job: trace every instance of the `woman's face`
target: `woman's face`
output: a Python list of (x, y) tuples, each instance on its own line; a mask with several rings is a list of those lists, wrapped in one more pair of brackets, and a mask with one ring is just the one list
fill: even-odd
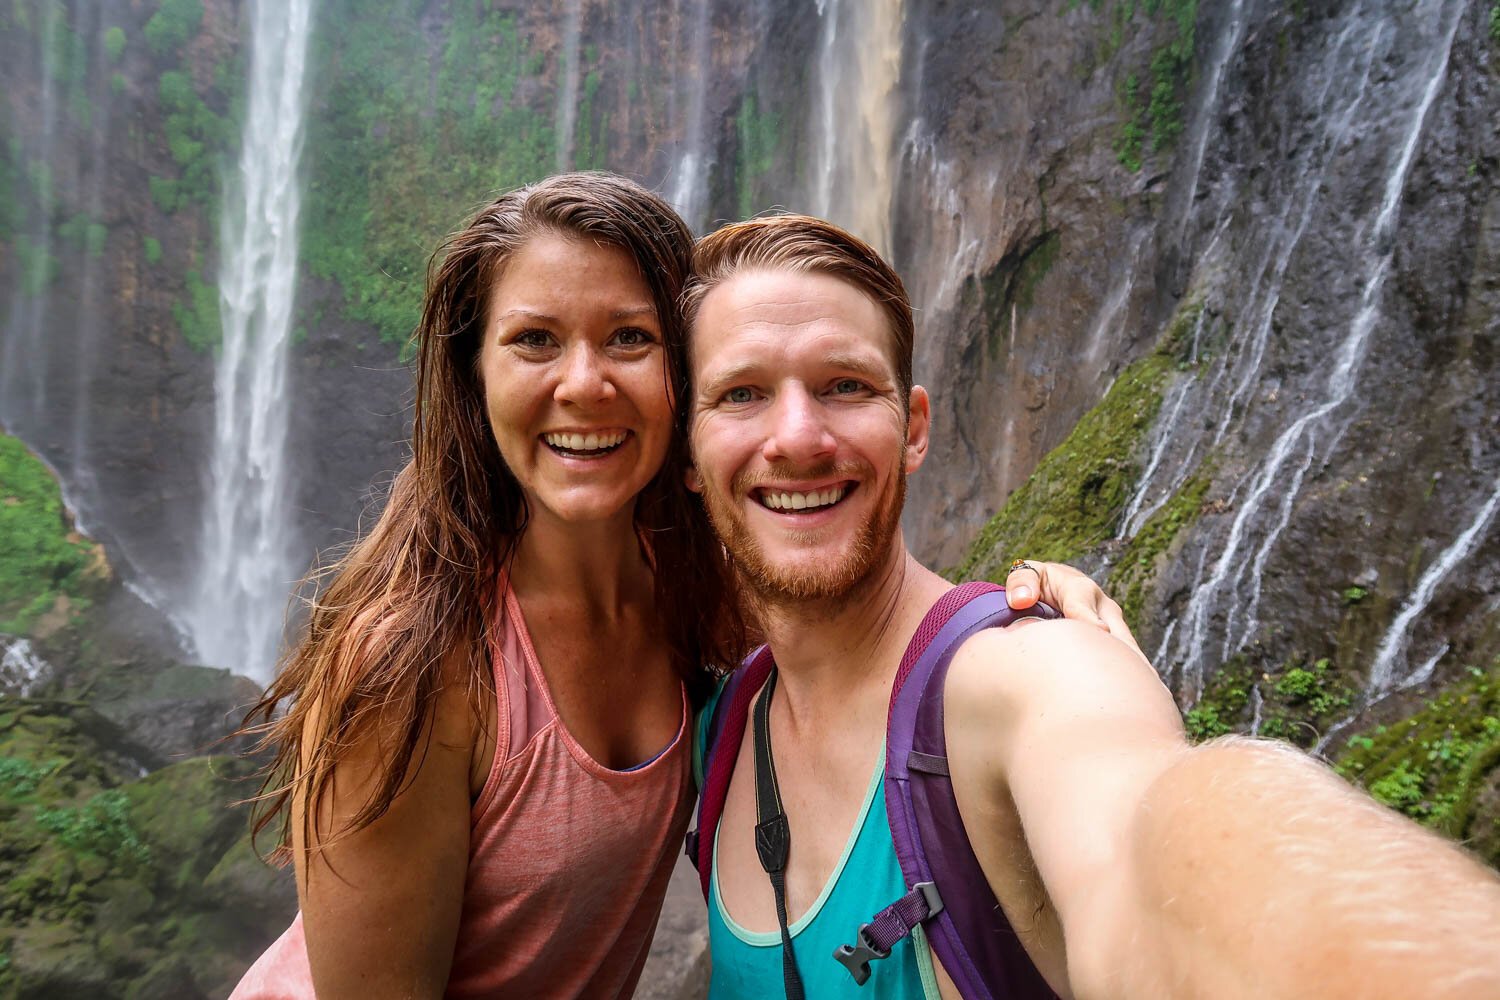
[(672, 434), (672, 404), (667, 387), (662, 330), (651, 294), (628, 252), (581, 238), (545, 233), (535, 236), (507, 260), (488, 300), (480, 362), (488, 419), (500, 452), (526, 497), (532, 521), (547, 517), (567, 523), (631, 517), (635, 498), (663, 465)]

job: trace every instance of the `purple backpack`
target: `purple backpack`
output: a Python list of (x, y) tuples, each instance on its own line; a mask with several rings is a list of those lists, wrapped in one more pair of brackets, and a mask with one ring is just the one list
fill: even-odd
[[(1056, 998), (1007, 921), (975, 857), (962, 824), (948, 772), (943, 716), (944, 680), (953, 655), (962, 642), (983, 628), (1006, 626), (1023, 617), (1059, 617), (1056, 611), (1042, 604), (1020, 611), (1009, 608), (1002, 586), (970, 582), (953, 588), (928, 611), (905, 651), (893, 685), (888, 721), (884, 786), (890, 830), (908, 892), (851, 933), (855, 943), (843, 946), (834, 954), (861, 986), (869, 976), (869, 962), (886, 957), (894, 944), (921, 923), (931, 947), (965, 999), (972, 1000)], [(768, 648), (762, 646), (729, 677), (715, 707), (707, 732), (697, 829), (687, 835), (687, 852), (699, 872), (704, 897), (708, 899), (714, 838), (754, 696), (764, 684), (774, 663)]]

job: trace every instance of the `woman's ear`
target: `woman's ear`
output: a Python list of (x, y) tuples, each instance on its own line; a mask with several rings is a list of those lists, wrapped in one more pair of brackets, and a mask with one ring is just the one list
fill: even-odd
[(684, 484), (689, 491), (696, 493), (702, 493), (702, 482), (699, 474), (695, 467), (690, 466), (684, 472)]

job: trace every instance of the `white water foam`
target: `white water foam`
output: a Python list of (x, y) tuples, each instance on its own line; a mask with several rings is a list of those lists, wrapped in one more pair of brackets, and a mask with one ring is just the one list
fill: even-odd
[(304, 86), (311, 0), (258, 1), (252, 11), (250, 95), (237, 178), (226, 184), (221, 239), (223, 249), (219, 275), (222, 338), (215, 376), (215, 419), (208, 502), (203, 525), (197, 588), (186, 618), (196, 653), (203, 662), (267, 679), (275, 662), (283, 611), (296, 576), (295, 542), (288, 496), (291, 482), (285, 454), (290, 402), (286, 388), (296, 270), (300, 197), (298, 171), (303, 137)]
[(1395, 688), (1412, 683), (1420, 683), (1430, 676), (1436, 660), (1422, 666), (1409, 679), (1398, 675), (1398, 664), (1404, 662), (1412, 625), (1429, 607), (1440, 585), (1454, 569), (1464, 561), (1482, 537), (1500, 505), (1500, 479), (1497, 479), (1487, 502), (1481, 506), (1473, 520), (1428, 568), (1383, 637), (1370, 672), (1369, 689), (1376, 694), (1384, 694)]

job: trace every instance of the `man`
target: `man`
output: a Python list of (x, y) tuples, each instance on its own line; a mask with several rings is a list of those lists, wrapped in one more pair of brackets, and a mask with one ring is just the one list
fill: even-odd
[[(1083, 997), (1500, 997), (1500, 880), (1459, 850), (1373, 802), (1307, 757), (1279, 746), (1237, 738), (1189, 748), (1175, 703), (1140, 652), (1100, 630), (1066, 620), (983, 630), (962, 644), (947, 675), (945, 716), (949, 767), (960, 816), (984, 875), (1036, 970), (1059, 995)], [(951, 586), (907, 553), (899, 525), (905, 482), (926, 455), (930, 418), (928, 395), (911, 381), (912, 318), (900, 279), (867, 245), (818, 219), (782, 215), (728, 226), (701, 242), (686, 306), (692, 331), (691, 488), (700, 493), (753, 601), (777, 668), (768, 685), (767, 754), (790, 831), (782, 907), (758, 856), (754, 726), (728, 754), (738, 754), (718, 827), (709, 914), (715, 996), (781, 996), (791, 977), (782, 959), (786, 940), (806, 996), (909, 997), (958, 994), (919, 936), (901, 942), (861, 986), (829, 955), (904, 886), (893, 856), (880, 783), (889, 699), (898, 662), (922, 619)]]

